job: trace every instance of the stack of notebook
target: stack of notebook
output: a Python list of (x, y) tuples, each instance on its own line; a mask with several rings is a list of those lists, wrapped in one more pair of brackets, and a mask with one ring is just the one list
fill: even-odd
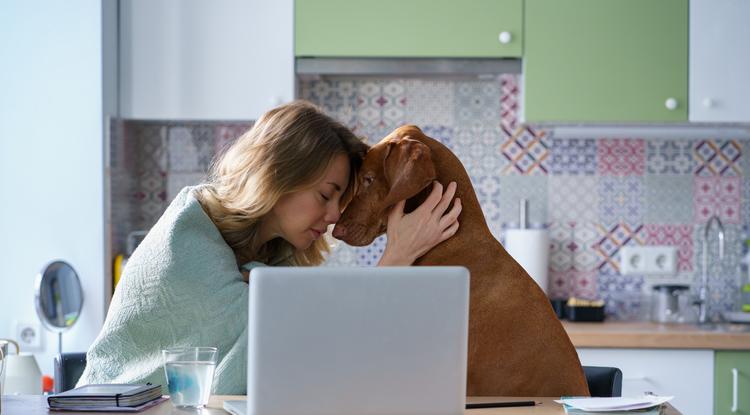
[(142, 384), (97, 384), (93, 385), (87, 385), (47, 397), (48, 405), (51, 410), (91, 411), (117, 411), (136, 412), (155, 405), (165, 400), (162, 396), (160, 385)]

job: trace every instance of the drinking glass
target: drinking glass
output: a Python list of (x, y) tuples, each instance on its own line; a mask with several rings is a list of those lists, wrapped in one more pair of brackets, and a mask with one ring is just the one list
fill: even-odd
[(184, 347), (182, 348), (173, 348), (162, 350), (165, 372), (171, 401), (177, 408), (202, 408), (208, 403), (218, 356), (217, 347)]

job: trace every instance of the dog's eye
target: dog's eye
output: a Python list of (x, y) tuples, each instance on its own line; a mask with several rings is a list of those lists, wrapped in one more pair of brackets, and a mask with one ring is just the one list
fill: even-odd
[(363, 178), (363, 182), (365, 186), (368, 186), (372, 184), (374, 180), (374, 177), (370, 176), (364, 176)]

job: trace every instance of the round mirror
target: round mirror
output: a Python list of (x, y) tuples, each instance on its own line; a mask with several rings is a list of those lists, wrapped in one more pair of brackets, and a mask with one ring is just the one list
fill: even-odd
[(79, 278), (72, 266), (63, 261), (52, 261), (41, 270), (36, 280), (35, 301), (37, 314), (44, 325), (51, 331), (61, 333), (71, 328), (78, 319), (82, 309), (83, 301), (83, 293)]

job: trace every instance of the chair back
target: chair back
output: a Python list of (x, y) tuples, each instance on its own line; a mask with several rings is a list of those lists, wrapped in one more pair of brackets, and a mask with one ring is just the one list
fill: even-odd
[(54, 370), (55, 374), (54, 381), (54, 393), (60, 393), (74, 388), (83, 372), (86, 365), (86, 353), (63, 353), (57, 355), (54, 359)]
[(622, 392), (622, 373), (619, 368), (611, 367), (583, 366), (584, 373), (587, 381), (591, 397), (620, 397)]

